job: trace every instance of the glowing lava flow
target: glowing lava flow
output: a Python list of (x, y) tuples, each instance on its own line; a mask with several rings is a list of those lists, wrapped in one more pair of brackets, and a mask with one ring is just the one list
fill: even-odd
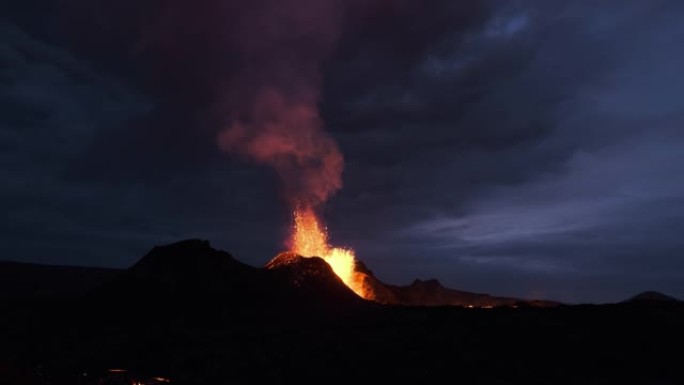
[(320, 223), (313, 209), (309, 207), (305, 207), (296, 209), (294, 216), (294, 226), (292, 240), (292, 251), (304, 257), (312, 257), (317, 256), (325, 260), (344, 283), (358, 295), (364, 298), (368, 297), (362, 283), (362, 277), (355, 271), (356, 259), (353, 250), (349, 249), (331, 247), (328, 243), (328, 237), (327, 230)]

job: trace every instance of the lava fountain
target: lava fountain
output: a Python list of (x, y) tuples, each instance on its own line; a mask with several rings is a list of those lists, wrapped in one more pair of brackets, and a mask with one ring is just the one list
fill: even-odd
[(304, 257), (319, 257), (326, 261), (339, 278), (352, 290), (358, 295), (363, 298), (369, 299), (370, 294), (364, 287), (362, 274), (356, 271), (356, 260), (354, 251), (350, 249), (331, 247), (328, 242), (328, 236), (327, 229), (322, 225), (315, 212), (312, 207), (297, 207), (294, 212), (294, 221), (293, 232), (291, 241), (292, 251)]

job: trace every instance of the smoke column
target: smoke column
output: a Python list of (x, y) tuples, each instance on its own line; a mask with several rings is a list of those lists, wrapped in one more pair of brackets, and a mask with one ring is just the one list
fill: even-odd
[(335, 141), (326, 133), (318, 111), (321, 83), (320, 66), (332, 51), (338, 36), (343, 12), (343, 2), (330, 0), (271, 0), (259, 2), (248, 10), (238, 22), (236, 40), (232, 43), (239, 69), (221, 99), (229, 113), (230, 119), (218, 136), (219, 145), (223, 150), (272, 167), (280, 179), (284, 195), (292, 207), (317, 207), (342, 187), (343, 157)]

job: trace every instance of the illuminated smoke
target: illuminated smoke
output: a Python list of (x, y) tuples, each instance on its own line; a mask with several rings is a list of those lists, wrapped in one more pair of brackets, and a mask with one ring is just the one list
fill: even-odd
[(271, 167), (277, 172), (285, 197), (293, 207), (301, 204), (314, 207), (324, 202), (342, 186), (343, 157), (336, 143), (325, 131), (318, 109), (320, 96), (322, 63), (332, 52), (339, 33), (344, 2), (327, 0), (261, 1), (248, 11), (240, 21), (238, 39), (232, 46), (239, 64), (238, 70), (221, 99), (225, 102), (230, 118), (217, 138), (223, 150)]

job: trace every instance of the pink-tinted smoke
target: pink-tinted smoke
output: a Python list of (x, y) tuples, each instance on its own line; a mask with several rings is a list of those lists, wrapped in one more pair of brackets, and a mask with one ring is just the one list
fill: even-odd
[(272, 167), (280, 178), (285, 198), (293, 205), (302, 204), (317, 207), (342, 187), (343, 157), (335, 141), (326, 133), (318, 108), (321, 84), (321, 65), (333, 50), (338, 36), (345, 2), (337, 0), (274, 0), (260, 1), (258, 5), (246, 11), (239, 23), (232, 46), (239, 68), (221, 97), (229, 117), (218, 137), (219, 147), (228, 152)]
[[(197, 2), (183, 0), (113, 1), (103, 0), (60, 0), (71, 24), (81, 25), (73, 31), (78, 50), (99, 52), (111, 61), (122, 57), (131, 62), (142, 89), (154, 96), (164, 108), (159, 109), (167, 114), (170, 109), (186, 109), (197, 120), (186, 130), (197, 130), (197, 137), (216, 129), (218, 145), (228, 154), (272, 167), (280, 177), (283, 195), (293, 207), (301, 204), (316, 207), (342, 187), (343, 157), (336, 143), (326, 131), (318, 109), (321, 102), (322, 66), (333, 52), (344, 25), (350, 25), (383, 4), (394, 4), (395, 0), (205, 0)], [(150, 131), (166, 132), (163, 124), (150, 124)], [(89, 30), (88, 36), (83, 36), (82, 30)]]
[(276, 89), (266, 89), (254, 99), (253, 116), (247, 121), (236, 121), (219, 134), (219, 141), (222, 148), (230, 152), (243, 155), (260, 163), (267, 164), (275, 169), (281, 181), (285, 197), (295, 203), (305, 203), (314, 206), (323, 202), (332, 194), (342, 187), (343, 157), (334, 140), (323, 131), (323, 125), (315, 105), (297, 100), (293, 100)]

